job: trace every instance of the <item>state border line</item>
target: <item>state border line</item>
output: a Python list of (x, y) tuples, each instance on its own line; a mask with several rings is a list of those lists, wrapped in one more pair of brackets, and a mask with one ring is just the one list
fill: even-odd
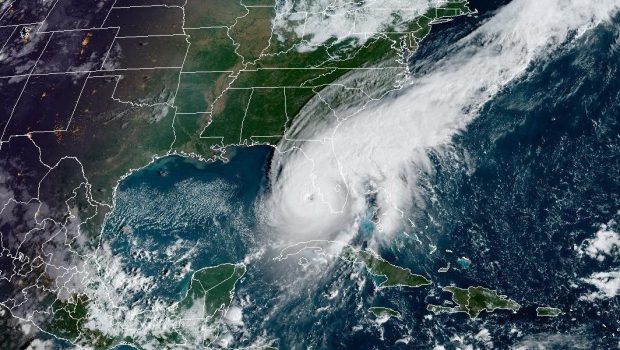
[[(116, 71), (129, 71), (152, 70), (174, 70), (183, 69), (183, 66), (156, 66), (154, 67), (135, 67), (123, 68), (103, 69), (76, 71), (68, 71), (39, 73), (31, 73), (8, 75), (0, 76), (0, 79), (25, 77), (30, 75), (35, 76), (55, 75), (72, 74), (86, 74), (90, 73), (94, 74), (101, 73), (112, 73)], [(403, 67), (394, 66), (392, 67), (370, 67), (350, 68), (336, 67), (314, 68), (262, 68), (255, 70), (240, 70), (239, 73), (244, 72), (257, 72), (261, 70), (319, 70), (323, 69), (334, 70), (389, 70), (393, 69), (402, 70)], [(189, 74), (228, 73), (235, 73), (233, 71), (206, 70), (202, 71), (181, 71), (180, 74), (185, 75)], [(333, 85), (331, 84), (321, 84), (316, 86)], [(277, 87), (289, 87), (282, 84), (282, 86), (274, 86)], [(102, 67), (105, 63), (105, 60), (102, 64)]]
[(73, 110), (65, 127), (65, 129), (55, 130), (52, 131), (55, 132), (60, 131), (64, 132), (68, 132), (69, 129), (74, 117), (82, 97), (82, 95), (88, 82), (90, 78), (90, 73), (84, 78), (84, 83), (76, 100)]
[(117, 68), (108, 70), (104, 69), (95, 70), (77, 71), (50, 72), (44, 73), (29, 73), (12, 75), (0, 76), (0, 79), (18, 78), (22, 77), (33, 76), (60, 75), (81, 74), (94, 74), (103, 73), (97, 76), (109, 75), (107, 73), (113, 73), (117, 71), (130, 71), (153, 70), (168, 70), (179, 70), (183, 67), (143, 67), (141, 68)]
[[(183, 6), (162, 4), (127, 6), (115, 6), (119, 0), (115, 0), (103, 21), (101, 27), (45, 31), (39, 33), (52, 33), (43, 51), (44, 53), (54, 33), (59, 32), (65, 32), (110, 29), (118, 29), (103, 60), (99, 70), (54, 72), (44, 73), (35, 73), (37, 62), (29, 74), (0, 77), (1, 78), (19, 77), (28, 76), (25, 86), (31, 76), (75, 74), (88, 74), (87, 81), (90, 77), (107, 76), (115, 77), (118, 83), (123, 71), (155, 70), (162, 69), (179, 70), (179, 81), (174, 93), (173, 106), (180, 89), (182, 74), (221, 73), (236, 73), (232, 71), (183, 71), (186, 59), (192, 44), (189, 40), (190, 35), (186, 31), (205, 29), (230, 29), (230, 26), (185, 27), (185, 20), (187, 0)], [(124, 39), (158, 37), (173, 37), (176, 36), (184, 36), (189, 44), (182, 63), (180, 67), (140, 67), (128, 68), (104, 69), (113, 48), (118, 39)], [(121, 26), (111, 26), (105, 27), (111, 13), (116, 9), (129, 9), (132, 8), (180, 8), (183, 13), (183, 25), (181, 29), (184, 33), (136, 35), (130, 36), (118, 36)], [(327, 67), (267, 67), (256, 69), (240, 69), (236, 75), (245, 72), (257, 72), (261, 70), (346, 70), (376, 70), (395, 69), (402, 70), (404, 66), (386, 67)], [(262, 86), (234, 87), (234, 80), (222, 93), (228, 90), (244, 90), (265, 89), (313, 89), (319, 87), (328, 86), (334, 84), (325, 84), (302, 86), (297, 85), (285, 86)], [(273, 8), (269, 5), (246, 5), (240, 2), (246, 9), (255, 8)], [(373, 35), (391, 33), (403, 34), (403, 32), (361, 32), (356, 34)], [(203, 114), (212, 112), (176, 112), (175, 114)], [(60, 0), (56, 0), (43, 21), (44, 22)], [(12, 111), (12, 115), (18, 103), (21, 98), (21, 93)], [(8, 121), (0, 140), (4, 137), (8, 125)], [(13, 34), (19, 25), (14, 25)], [(314, 13), (304, 12), (306, 16)], [(44, 23), (40, 23), (39, 30)], [(372, 10), (383, 10), (376, 8)]]
[(4, 9), (0, 15), (0, 21), (4, 18), (9, 9), (10, 8), (11, 8), (13, 4), (14, 4), (16, 0), (11, 1), (8, 5), (7, 8)]
[(140, 38), (161, 37), (166, 37), (183, 36), (187, 37), (188, 35), (189, 34), (181, 33), (174, 33), (172, 34), (159, 34), (139, 35), (134, 35), (118, 36), (114, 39), (125, 39)]
[[(120, 7), (114, 6), (111, 8), (102, 25), (106, 25), (110, 19), (110, 15), (113, 11), (118, 10), (126, 10), (136, 8), (160, 8), (158, 7), (180, 9), (182, 13), (183, 19), (185, 16), (184, 6), (149, 5), (144, 6), (126, 6)], [(161, 34), (136, 35), (129, 35), (118, 37), (121, 38), (125, 38), (138, 37), (161, 36), (186, 35), (183, 30), (183, 25), (180, 26), (181, 33)], [(121, 27), (130, 28), (126, 25)], [(184, 18), (182, 21), (184, 22)]]
[(111, 29), (120, 29), (120, 27), (118, 26), (110, 26), (106, 27), (100, 27), (80, 28), (68, 29), (52, 30), (38, 31), (35, 33), (39, 34), (60, 33), (70, 32), (89, 31), (97, 31)]
[(151, 5), (140, 5), (120, 6), (115, 6), (117, 1), (116, 0), (114, 4), (111, 8), (111, 11), (115, 9), (121, 9), (142, 8), (153, 8), (157, 7), (172, 8), (177, 8), (184, 9), (185, 5), (181, 6), (177, 5), (157, 4)]
[(186, 61), (190, 51), (192, 44), (190, 37), (184, 28), (186, 23), (186, 6), (188, 0), (184, 0), (184, 4), (181, 8), (182, 14), (182, 18), (181, 29), (185, 36), (185, 40), (187, 44), (187, 48), (182, 61), (180, 70), (178, 74), (176, 88), (173, 96), (170, 102), (175, 113), (172, 117), (171, 130), (172, 128), (173, 138), (168, 149), (168, 153), (172, 153), (174, 146), (177, 141), (176, 122), (176, 112), (178, 111), (178, 107), (176, 101), (181, 85), (182, 76), (182, 72), (185, 67)]
[(114, 2), (110, 8), (110, 9), (106, 15), (103, 21), (102, 22), (100, 27), (104, 27), (110, 14), (112, 10), (116, 4), (118, 0), (114, 0)]
[(39, 25), (43, 23), (41, 22), (32, 22), (30, 23), (14, 24), (0, 25), (0, 28), (14, 27), (25, 26), (30, 26)]
[[(88, 73), (84, 79), (84, 82), (77, 98), (76, 98), (74, 107), (64, 128), (62, 129), (43, 130), (39, 130), (29, 131), (23, 134), (14, 134), (10, 135), (6, 141), (0, 141), (0, 149), (2, 144), (3, 143), (8, 143), (11, 138), (18, 137), (26, 137), (30, 138), (33, 134), (44, 134), (60, 132), (68, 132), (78, 107), (80, 101), (86, 86), (91, 77)], [(19, 100), (15, 103), (14, 109), (15, 109)], [(23, 95), (23, 89), (22, 92)], [(8, 121), (7, 124), (8, 127)]]
[(22, 96), (28, 85), (28, 83), (39, 61), (46, 49), (54, 34), (52, 33), (48, 39), (43, 49), (35, 62), (28, 75), (25, 82), (23, 87), (13, 107), (10, 115), (0, 136), (0, 140), (4, 139), (7, 128), (8, 129), (16, 108), (20, 101)]
[(116, 42), (116, 39), (120, 31), (120, 27), (117, 27), (117, 30), (113, 39), (107, 52), (102, 61), (101, 65), (99, 69), (102, 70), (103, 70), (106, 62), (107, 62), (109, 55), (113, 48)]
[(52, 12), (60, 0), (56, 0), (46, 15), (40, 23), (40, 25), (37, 29), (37, 33), (38, 32), (40, 28), (41, 29), (46, 22), (49, 16)]
[(16, 26), (13, 30), (9, 35), (4, 43), (0, 48), (0, 52), (2, 52), (5, 47), (9, 42), (12, 38), (16, 31), (18, 27)]
[(194, 30), (211, 29), (230, 29), (230, 27), (228, 26), (203, 26), (199, 27), (182, 27), (183, 30)]

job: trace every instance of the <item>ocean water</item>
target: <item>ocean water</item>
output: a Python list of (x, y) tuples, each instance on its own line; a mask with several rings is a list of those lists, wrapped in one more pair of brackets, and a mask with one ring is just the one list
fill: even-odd
[[(104, 229), (104, 241), (109, 243), (112, 253), (121, 258), (126, 269), (139, 268), (142, 275), (157, 279), (152, 295), (174, 300), (179, 298), (185, 290), (190, 271), (227, 262), (241, 262), (256, 240), (254, 213), (254, 202), (265, 181), (266, 167), (272, 148), (263, 145), (235, 150), (227, 163), (220, 161), (208, 163), (176, 156), (159, 159), (147, 167), (135, 172), (122, 181), (117, 190), (115, 209), (109, 216)], [(177, 283), (181, 275), (185, 283)]]
[[(450, 153), (432, 155), (434, 172), (420, 182), (428, 194), (428, 204), (412, 218), (420, 229), (410, 235), (399, 235), (379, 252), (389, 261), (430, 277), (435, 284), (425, 288), (377, 291), (365, 271), (341, 262), (304, 261), (293, 259), (275, 263), (276, 248), (267, 246), (255, 216), (256, 198), (264, 191), (271, 148), (263, 146), (236, 149), (228, 162), (202, 163), (174, 156), (162, 159), (126, 178), (119, 187), (115, 207), (105, 227), (104, 238), (115, 255), (122, 258), (127, 268), (135, 268), (159, 281), (150, 295), (174, 300), (187, 288), (187, 271), (224, 262), (237, 262), (265, 247), (248, 267), (248, 272), (238, 286), (232, 306), (242, 309), (242, 324), (227, 324), (228, 331), (241, 347), (260, 339), (274, 340), (282, 350), (310, 347), (322, 349), (432, 348), (440, 344), (449, 350), (468, 345), (478, 348), (499, 349), (515, 347), (560, 349), (569, 348), (616, 348), (619, 342), (618, 297), (589, 298), (597, 289), (582, 280), (596, 273), (618, 269), (618, 258), (598, 261), (579, 254), (577, 248), (607, 222), (620, 219), (620, 85), (620, 17), (614, 23), (600, 27), (533, 66), (523, 78), (506, 88), (482, 110), (479, 117), (456, 139)], [(433, 315), (425, 310), (428, 303), (441, 304), (450, 297), (440, 289), (452, 283), (462, 287), (478, 285), (497, 290), (524, 306), (517, 314), (500, 311), (470, 321), (465, 314)], [(463, 35), (480, 23), (481, 18), (469, 18), (440, 26), (413, 59), (413, 72), (423, 72), (425, 59), (441, 54), (442, 43)], [(371, 306), (389, 306), (402, 313), (402, 319), (379, 324), (365, 311)], [(536, 306), (558, 307), (565, 313), (557, 318), (536, 318)], [(372, 235), (374, 228), (370, 221), (362, 222), (360, 237)], [(450, 263), (451, 269), (444, 274), (436, 271)]]

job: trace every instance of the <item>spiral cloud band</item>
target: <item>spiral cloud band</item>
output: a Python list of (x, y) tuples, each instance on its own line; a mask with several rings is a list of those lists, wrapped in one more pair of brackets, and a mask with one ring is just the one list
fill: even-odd
[[(349, 102), (346, 109), (332, 104), (318, 116), (316, 106), (325, 101), (329, 88), (298, 115), (287, 136), (280, 144), (272, 163), (270, 190), (263, 200), (262, 209), (268, 225), (288, 239), (296, 241), (319, 238), (327, 238), (354, 233), (361, 218), (367, 217), (370, 211), (377, 231), (385, 233), (374, 236), (385, 237), (406, 225), (409, 211), (424, 197), (417, 187), (419, 174), (429, 170), (428, 151), (433, 150), (440, 154), (443, 147), (448, 146), (453, 136), (464, 129), (476, 116), (481, 107), (509, 84), (524, 76), (532, 61), (539, 60), (568, 45), (586, 31), (605, 21), (618, 10), (619, 2), (612, 0), (593, 1), (585, 0), (519, 0), (509, 4), (467, 36), (450, 45), (444, 58), (432, 63), (430, 69), (406, 82), (401, 88), (352, 109)], [(376, 79), (369, 86), (381, 87), (385, 85), (381, 78), (365, 76), (363, 72), (355, 72), (343, 79), (343, 85), (352, 80)]]

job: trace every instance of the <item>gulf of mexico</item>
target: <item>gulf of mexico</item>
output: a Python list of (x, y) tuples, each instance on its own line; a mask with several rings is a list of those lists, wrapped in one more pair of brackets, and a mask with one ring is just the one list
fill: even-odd
[[(266, 182), (265, 174), (272, 148), (265, 145), (232, 150), (229, 162), (203, 162), (178, 156), (172, 156), (160, 159), (124, 179), (118, 186), (114, 209), (109, 215), (104, 228), (103, 241), (110, 249), (113, 255), (122, 261), (123, 268), (129, 271), (138, 272), (155, 280), (150, 295), (174, 300), (183, 292), (190, 272), (203, 267), (228, 262), (238, 262), (243, 260), (256, 238), (254, 202)], [(138, 300), (146, 295), (138, 294), (134, 296)]]

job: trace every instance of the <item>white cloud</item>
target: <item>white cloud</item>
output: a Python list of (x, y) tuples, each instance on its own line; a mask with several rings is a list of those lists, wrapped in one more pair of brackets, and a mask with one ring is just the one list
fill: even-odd
[(282, 37), (287, 33), (294, 33), (297, 38), (303, 38), (307, 41), (297, 49), (302, 51), (311, 50), (325, 43), (331, 39), (339, 42), (352, 38), (356, 39), (358, 44), (362, 44), (370, 37), (377, 33), (384, 31), (389, 27), (397, 28), (421, 15), (428, 9), (446, 3), (446, 0), (368, 0), (363, 2), (346, 0), (303, 0), (299, 1), (287, 0), (280, 8), (274, 21), (274, 31)]
[(589, 278), (584, 278), (583, 281), (592, 285), (599, 289), (599, 291), (588, 295), (584, 299), (590, 300), (598, 298), (612, 298), (618, 295), (618, 293), (620, 290), (620, 269), (610, 271), (593, 273)]
[[(282, 141), (278, 148), (284, 153), (274, 155), (271, 172), (271, 193), (263, 204), (266, 220), (272, 228), (296, 240), (330, 236), (355, 229), (355, 219), (366, 215), (370, 208), (366, 202), (369, 195), (375, 196), (379, 220), (376, 226), (390, 233), (401, 227), (405, 212), (424, 197), (415, 184), (420, 173), (429, 170), (428, 150), (433, 149), (439, 153), (450, 143), (452, 136), (465, 128), (482, 106), (508, 84), (521, 77), (532, 62), (543, 57), (568, 40), (572, 33), (583, 33), (616, 12), (620, 3), (613, 0), (593, 1), (581, 0), (516, 0), (502, 8), (496, 15), (468, 36), (453, 44), (451, 54), (435, 63), (428, 73), (415, 79), (406, 87), (366, 106), (349, 118), (316, 117), (316, 113), (301, 112), (287, 135), (289, 139)], [(352, 114), (344, 105), (325, 114), (344, 116)]]
[(604, 261), (606, 257), (610, 256), (615, 253), (617, 253), (620, 248), (620, 234), (619, 234), (608, 227), (608, 225), (602, 225), (600, 229), (596, 233), (594, 238), (585, 240), (580, 249), (580, 253), (588, 255), (590, 257), (599, 261)]
[(224, 320), (228, 323), (241, 326), (244, 324), (243, 321), (243, 309), (237, 306), (231, 306), (228, 310), (224, 318)]
[(45, 341), (38, 339), (34, 339), (29, 345), (26, 349), (27, 350), (45, 350), (52, 349), (53, 345), (52, 341)]

